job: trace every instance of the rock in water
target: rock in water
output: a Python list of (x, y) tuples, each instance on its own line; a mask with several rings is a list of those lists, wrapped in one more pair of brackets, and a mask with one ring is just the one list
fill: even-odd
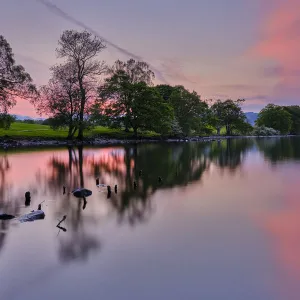
[(6, 214), (0, 214), (0, 220), (10, 220), (14, 218), (15, 218), (15, 216)]
[(89, 189), (80, 188), (78, 189), (72, 191), (72, 192), (75, 197), (80, 198), (87, 197), (92, 195), (92, 191), (88, 190)]
[(36, 210), (38, 211), (34, 211), (28, 214), (26, 214), (20, 217), (19, 220), (21, 223), (26, 222), (31, 222), (36, 220), (40, 220), (45, 218), (45, 213), (41, 210)]

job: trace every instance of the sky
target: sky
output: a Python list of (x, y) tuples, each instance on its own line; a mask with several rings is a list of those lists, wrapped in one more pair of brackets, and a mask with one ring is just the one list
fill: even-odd
[[(126, 60), (132, 57), (137, 57), (149, 63), (156, 74), (156, 83), (166, 82), (173, 85), (180, 84), (191, 90), (196, 90), (202, 99), (247, 99), (243, 110), (257, 112), (268, 103), (291, 105), (300, 103), (300, 42), (300, 0), (154, 0), (150, 1), (140, 0), (18, 0), (1, 0), (0, 19), (0, 33), (5, 37), (12, 47), (17, 63), (22, 64), (30, 74), (37, 85), (47, 84), (50, 77), (49, 66), (59, 62), (55, 54), (58, 39), (65, 29), (84, 30), (84, 26), (106, 40), (107, 47), (98, 58), (112, 64), (116, 59)], [(34, 108), (25, 100), (21, 99), (11, 113), (36, 116)]]

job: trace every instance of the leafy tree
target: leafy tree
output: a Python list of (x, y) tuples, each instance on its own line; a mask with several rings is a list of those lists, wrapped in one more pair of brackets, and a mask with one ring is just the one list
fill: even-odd
[(125, 62), (118, 60), (115, 63), (112, 67), (108, 69), (108, 73), (112, 76), (116, 74), (120, 74), (120, 72), (122, 72), (126, 74), (128, 78), (127, 77), (128, 82), (134, 84), (132, 83), (144, 82), (148, 85), (152, 86), (155, 76), (154, 72), (150, 69), (148, 64), (142, 61), (135, 61), (134, 59), (130, 59), (126, 62)]
[[(135, 61), (134, 59), (130, 59), (125, 62), (118, 60), (115, 63), (112, 67), (108, 69), (108, 73), (111, 77), (115, 79), (117, 78), (121, 79), (122, 83), (122, 87), (123, 91), (132, 84), (138, 83), (140, 82), (144, 82), (148, 85), (152, 86), (155, 75), (150, 69), (148, 64), (144, 62), (140, 61)], [(130, 112), (126, 110), (122, 112), (122, 118), (119, 116), (114, 116), (114, 121), (117, 117), (118, 121), (122, 120), (125, 127), (125, 131), (128, 132), (130, 127), (132, 127), (130, 119)], [(129, 103), (132, 99), (130, 99), (130, 93), (126, 94), (123, 94), (125, 103), (128, 99)]]
[(289, 113), (290, 113), (292, 120), (292, 124), (290, 132), (292, 134), (299, 135), (300, 133), (300, 106), (296, 105), (292, 106), (283, 106), (284, 109)]
[(151, 130), (165, 134), (169, 132), (173, 115), (172, 108), (164, 101), (155, 88), (151, 87), (154, 74), (146, 63), (131, 59), (126, 62), (116, 61), (113, 67), (109, 70), (110, 76), (105, 79), (105, 83), (99, 88), (99, 100), (97, 106), (99, 113), (109, 116), (111, 120), (119, 120), (123, 119), (123, 123), (127, 129), (133, 128), (135, 136), (137, 136), (138, 129)]
[(232, 130), (240, 134), (245, 135), (251, 135), (253, 130), (253, 128), (251, 124), (249, 123), (244, 119), (238, 119), (232, 126)]
[(283, 108), (283, 107), (272, 104), (268, 104), (266, 107), (261, 110), (256, 121), (256, 125), (269, 127), (279, 131), (281, 134), (285, 134), (289, 133), (292, 127), (292, 118), (290, 113)]
[[(173, 87), (168, 85), (157, 85), (156, 88), (165, 101), (166, 101), (173, 107), (175, 116), (174, 125), (176, 124), (180, 126), (181, 130), (180, 131), (186, 136), (192, 133), (200, 133), (204, 131), (207, 124), (208, 118), (208, 106), (205, 102), (201, 101), (200, 97), (195, 91), (191, 92), (187, 90), (182, 86), (177, 86)], [(177, 128), (178, 133), (178, 126), (173, 128)]]
[(96, 94), (96, 87), (100, 79), (99, 77), (107, 70), (104, 62), (97, 60), (97, 55), (106, 48), (104, 41), (88, 32), (87, 31), (79, 32), (72, 30), (65, 30), (58, 41), (59, 46), (56, 51), (59, 58), (65, 58), (67, 62), (75, 66), (76, 70), (76, 84), (78, 85), (80, 102), (78, 134), (78, 139), (83, 140), (83, 132), (85, 128), (85, 117), (86, 107), (88, 103)]
[(171, 107), (163, 101), (162, 97), (158, 93), (153, 87), (149, 87), (144, 81), (136, 82), (132, 82), (129, 76), (123, 70), (119, 70), (110, 77), (105, 80), (105, 84), (99, 88), (99, 103), (106, 115), (110, 116), (112, 118), (119, 118), (123, 116), (125, 123), (134, 130), (134, 135), (137, 137), (138, 129), (149, 130), (153, 130), (159, 133), (166, 133), (170, 130), (171, 122), (173, 118), (173, 112)]
[(246, 117), (241, 108), (241, 104), (245, 101), (243, 99), (239, 99), (235, 101), (229, 99), (225, 101), (218, 100), (211, 106), (211, 110), (213, 115), (213, 123), (217, 130), (217, 133), (220, 134), (221, 127), (225, 126), (227, 135), (232, 135), (233, 129), (245, 131), (243, 130), (247, 129), (246, 123)]
[[(34, 97), (36, 93), (36, 89), (32, 82), (30, 75), (26, 73), (24, 67), (20, 65), (16, 65), (13, 52), (9, 44), (4, 37), (0, 34), (0, 113), (7, 121), (10, 116), (6, 116), (11, 108), (16, 104), (17, 98), (27, 98)], [(6, 122), (5, 125), (10, 124)], [(0, 124), (4, 124), (2, 121)]]

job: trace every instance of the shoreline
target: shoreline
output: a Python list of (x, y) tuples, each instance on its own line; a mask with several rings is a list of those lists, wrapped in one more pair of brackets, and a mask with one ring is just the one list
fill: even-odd
[(229, 139), (250, 138), (274, 138), (291, 137), (295, 137), (295, 135), (279, 135), (275, 136), (213, 136), (199, 137), (177, 138), (150, 138), (128, 139), (106, 138), (102, 137), (86, 139), (82, 141), (75, 140), (71, 141), (62, 139), (54, 139), (32, 138), (8, 138), (0, 137), (0, 148), (4, 149), (25, 148), (51, 147), (82, 146), (97, 146), (116, 145), (133, 144), (156, 143), (173, 143), (196, 142), (209, 142), (225, 140)]

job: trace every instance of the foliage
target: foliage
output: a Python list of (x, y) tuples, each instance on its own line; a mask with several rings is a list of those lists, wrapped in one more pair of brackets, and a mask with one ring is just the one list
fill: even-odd
[(246, 117), (241, 108), (241, 104), (246, 100), (242, 99), (239, 99), (235, 101), (229, 99), (225, 101), (218, 100), (211, 106), (212, 116), (212, 124), (216, 127), (218, 135), (220, 133), (221, 127), (224, 126), (226, 127), (226, 135), (232, 135), (233, 129), (240, 131), (245, 131), (249, 130), (249, 126), (247, 129), (246, 121)]
[(280, 132), (272, 128), (270, 128), (263, 126), (256, 126), (253, 128), (252, 135), (257, 136), (272, 136), (279, 135), (280, 133)]
[(79, 127), (81, 106), (80, 89), (77, 80), (77, 66), (72, 62), (59, 65), (50, 68), (52, 76), (47, 85), (40, 88), (40, 96), (33, 101), (34, 104), (39, 114), (46, 115), (50, 117), (49, 123), (53, 129), (68, 127), (68, 139), (72, 139)]
[(269, 127), (274, 129), (280, 131), (281, 134), (288, 134), (290, 131), (292, 127), (292, 118), (290, 113), (283, 108), (283, 107), (272, 104), (268, 104), (266, 107), (261, 110), (256, 121), (256, 125)]
[(86, 126), (85, 113), (89, 102), (96, 94), (96, 88), (99, 83), (100, 77), (107, 69), (105, 63), (96, 59), (97, 55), (106, 48), (103, 40), (93, 35), (87, 31), (79, 32), (72, 30), (66, 30), (62, 34), (58, 43), (57, 54), (59, 58), (66, 58), (66, 65), (70, 64), (75, 70), (75, 82), (77, 86), (78, 99), (80, 99), (79, 111), (78, 134), (78, 139), (83, 140), (83, 132)]
[(8, 130), (13, 122), (15, 122), (15, 120), (16, 120), (14, 116), (7, 114), (5, 114), (1, 113), (0, 116), (0, 128), (2, 128), (6, 130)]
[(170, 131), (173, 118), (173, 109), (164, 101), (155, 88), (147, 85), (151, 83), (154, 76), (153, 72), (149, 68), (147, 64), (143, 62), (135, 62), (133, 59), (126, 62), (117, 61), (111, 70), (110, 77), (106, 78), (104, 84), (99, 89), (99, 100), (96, 106), (100, 114), (104, 114), (108, 116), (113, 120), (123, 120), (126, 129), (132, 128), (136, 137), (139, 129), (148, 130), (152, 130), (158, 133), (166, 134)]
[[(7, 116), (8, 112), (16, 103), (16, 98), (28, 98), (36, 96), (36, 89), (32, 82), (30, 75), (26, 73), (24, 67), (20, 65), (16, 65), (13, 52), (9, 44), (4, 37), (0, 34), (0, 113), (4, 115), (7, 121)], [(9, 122), (0, 123), (3, 124), (9, 124)]]
[(295, 105), (293, 106), (283, 106), (283, 109), (287, 111), (291, 116), (292, 121), (292, 125), (290, 131), (291, 134), (299, 135), (300, 133), (300, 106)]
[(29, 124), (35, 124), (36, 123), (35, 120), (31, 119), (25, 119), (21, 122)]
[[(175, 116), (175, 125), (177, 121), (177, 124), (181, 127), (180, 131), (183, 135), (187, 136), (193, 134), (198, 134), (204, 131), (208, 122), (208, 106), (205, 102), (201, 101), (200, 97), (195, 91), (191, 92), (187, 90), (182, 86), (177, 86), (173, 87), (168, 85), (157, 85), (156, 88), (164, 100), (166, 101), (173, 107)], [(175, 133), (174, 131), (173, 134), (178, 134), (178, 127)]]
[(151, 86), (153, 85), (153, 81), (155, 77), (154, 71), (150, 70), (150, 69), (148, 64), (142, 61), (135, 61), (134, 59), (130, 59), (126, 62), (122, 62), (124, 61), (117, 60), (112, 67), (108, 68), (108, 74), (112, 76), (116, 74), (125, 73), (128, 77), (128, 82), (133, 83), (131, 84), (136, 83), (143, 82)]
[(236, 132), (238, 134), (247, 135), (249, 134), (250, 136), (253, 130), (253, 129), (252, 125), (248, 123), (245, 119), (238, 119), (232, 126), (232, 130)]

